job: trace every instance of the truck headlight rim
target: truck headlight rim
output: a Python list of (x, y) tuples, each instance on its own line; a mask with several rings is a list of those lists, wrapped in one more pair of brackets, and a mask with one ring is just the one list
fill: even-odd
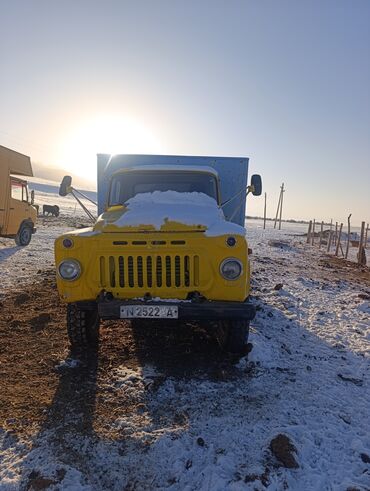
[[(58, 266), (58, 273), (61, 279), (65, 280), (66, 281), (74, 281), (78, 279), (81, 275), (82, 270), (79, 261), (78, 261), (74, 259), (68, 259), (61, 261)], [(69, 267), (69, 272), (65, 269)]]
[[(242, 276), (243, 272), (243, 266), (242, 262), (238, 259), (233, 257), (230, 257), (223, 260), (220, 265), (220, 273), (223, 278), (229, 281), (233, 281), (237, 280)], [(239, 268), (239, 270), (238, 274), (234, 275), (233, 277), (229, 277), (225, 275), (224, 271), (224, 267), (231, 262), (232, 263), (236, 263)]]

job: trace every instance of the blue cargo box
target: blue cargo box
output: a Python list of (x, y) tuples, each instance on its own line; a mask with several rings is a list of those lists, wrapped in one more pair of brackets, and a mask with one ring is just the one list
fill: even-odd
[[(118, 155), (98, 154), (97, 159), (97, 177), (98, 209), (99, 215), (105, 210), (107, 205), (109, 180), (114, 173), (123, 168), (127, 168), (142, 165), (181, 165), (208, 166), (214, 168), (218, 173), (220, 180), (222, 202), (226, 201), (242, 190), (247, 188), (248, 182), (248, 170), (249, 158), (215, 157), (185, 156), (155, 155), (138, 155), (124, 154)], [(226, 219), (244, 227), (246, 202), (245, 193), (241, 194), (225, 206), (223, 209)], [(228, 218), (234, 216), (231, 220)]]

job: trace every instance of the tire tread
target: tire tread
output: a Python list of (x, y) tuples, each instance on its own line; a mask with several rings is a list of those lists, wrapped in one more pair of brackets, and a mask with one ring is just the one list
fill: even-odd
[(67, 304), (67, 329), (68, 335), (72, 348), (84, 349), (85, 350), (94, 347), (98, 344), (99, 330), (99, 317), (97, 316), (97, 312), (89, 310), (85, 310), (75, 303)]
[[(32, 229), (30, 225), (28, 224), (23, 223), (20, 227), (15, 237), (15, 241), (17, 246), (26, 246), (30, 243), (32, 236)], [(26, 228), (30, 229), (30, 239), (25, 243), (23, 243), (22, 238), (22, 233)]]
[(243, 354), (247, 353), (248, 347), (249, 325), (249, 321), (242, 319), (229, 320), (229, 326), (226, 344), (226, 348), (228, 352), (234, 353)]

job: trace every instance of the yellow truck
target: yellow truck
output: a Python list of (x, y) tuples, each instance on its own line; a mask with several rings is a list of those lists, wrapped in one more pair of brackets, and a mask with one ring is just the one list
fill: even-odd
[[(256, 195), (261, 194), (261, 178), (257, 175), (252, 176), (251, 185), (247, 185), (248, 159), (135, 155), (98, 155), (98, 205), (100, 214), (93, 227), (63, 234), (55, 243), (55, 256), (57, 271), (57, 284), (61, 300), (67, 303), (67, 329), (72, 347), (85, 350), (97, 346), (100, 319), (121, 319), (155, 321), (198, 321), (216, 330), (226, 349), (237, 354), (248, 351), (249, 322), (255, 317), (255, 307), (249, 302), (250, 284), (250, 267), (246, 231), (244, 227), (246, 195), (250, 192)], [(69, 177), (62, 182), (60, 192), (63, 196), (73, 191)]]
[(31, 162), (29, 157), (0, 145), (0, 237), (14, 238), (18, 246), (25, 246), (29, 244), (32, 238), (32, 234), (36, 232), (35, 226), (37, 215), (36, 208), (32, 206), (31, 198), (28, 189), (27, 181), (15, 176), (33, 176)]

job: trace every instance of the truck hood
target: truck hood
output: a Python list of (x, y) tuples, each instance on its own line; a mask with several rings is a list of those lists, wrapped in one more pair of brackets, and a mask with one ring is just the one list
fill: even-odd
[(223, 213), (214, 199), (205, 194), (196, 192), (188, 193), (181, 193), (173, 191), (160, 192), (156, 191), (152, 193), (138, 194), (126, 202), (124, 206), (113, 206), (100, 216), (94, 228), (94, 232), (187, 232), (194, 231), (203, 232), (207, 235), (220, 235), (229, 234), (245, 236), (245, 229), (238, 225), (226, 221)]

